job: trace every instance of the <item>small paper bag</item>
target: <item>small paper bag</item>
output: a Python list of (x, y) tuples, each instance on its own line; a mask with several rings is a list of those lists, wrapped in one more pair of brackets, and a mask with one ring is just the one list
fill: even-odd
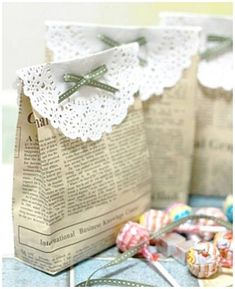
[(46, 46), (47, 56), (52, 60), (74, 57), (78, 55), (85, 55), (125, 43), (138, 42), (140, 47), (139, 54), (139, 61), (141, 72), (139, 95), (144, 104), (145, 127), (151, 159), (153, 190), (153, 200), (151, 206), (156, 207), (167, 207), (170, 202), (179, 201), (186, 202), (191, 178), (191, 164), (193, 151), (195, 118), (194, 111), (194, 105), (196, 78), (197, 56), (200, 28), (146, 27), (125, 27), (103, 26), (63, 22), (47, 22)]
[[(198, 70), (198, 82), (196, 126), (195, 147), (192, 172), (191, 193), (195, 194), (208, 195), (225, 196), (231, 193), (232, 189), (232, 89), (233, 85), (232, 50), (232, 29), (233, 27), (232, 18), (192, 14), (162, 13), (161, 18), (163, 23), (169, 25), (196, 25), (202, 27), (200, 48), (201, 52), (201, 61)], [(221, 51), (213, 56), (213, 51), (218, 50), (219, 47)], [(226, 42), (231, 44), (226, 46)]]
[[(17, 127), (14, 166), (13, 211), (14, 220), (15, 256), (30, 265), (47, 273), (54, 274), (113, 245), (120, 227), (130, 219), (134, 219), (149, 208), (151, 189), (151, 177), (147, 145), (145, 137), (142, 104), (134, 95), (138, 91), (139, 79), (138, 60), (137, 56), (138, 48), (137, 44), (129, 44), (87, 57), (82, 57), (63, 62), (57, 62), (24, 68), (17, 71), (20, 82), (20, 103)], [(78, 86), (81, 80), (86, 82), (60, 103), (62, 96), (73, 88), (74, 83), (64, 82), (69, 75), (78, 80), (75, 84)], [(104, 87), (119, 89), (112, 93), (103, 89)], [(98, 78), (99, 73), (103, 74)]]

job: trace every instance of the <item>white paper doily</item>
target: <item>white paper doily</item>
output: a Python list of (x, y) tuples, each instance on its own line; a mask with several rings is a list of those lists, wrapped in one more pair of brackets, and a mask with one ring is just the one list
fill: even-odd
[(47, 22), (47, 31), (46, 35), (47, 47), (53, 52), (54, 60), (67, 59), (79, 55), (83, 56), (110, 48), (98, 38), (98, 34), (103, 34), (121, 43), (128, 43), (140, 37), (145, 37), (146, 41), (145, 45), (140, 46), (139, 56), (148, 62), (145, 66), (140, 66), (142, 72), (142, 76), (140, 86), (140, 96), (141, 100), (146, 100), (153, 95), (158, 95), (162, 94), (165, 88), (174, 86), (181, 77), (183, 70), (191, 65), (191, 57), (196, 54), (199, 46), (199, 36), (200, 28), (194, 27), (188, 28), (181, 28), (167, 27), (163, 28), (149, 27), (136, 27), (102, 26), (63, 22)]
[[(134, 94), (138, 91), (140, 78), (140, 74), (138, 58), (138, 45), (135, 43), (117, 47), (91, 56), (81, 57), (67, 61), (47, 64), (23, 68), (17, 71), (17, 75), (23, 83), (24, 94), (30, 98), (33, 108), (44, 117), (48, 118), (54, 128), (59, 128), (64, 135), (73, 139), (80, 138), (84, 141), (91, 140), (95, 141), (101, 138), (103, 133), (111, 133), (113, 125), (119, 124), (123, 121), (127, 114), (128, 108), (134, 101)], [(64, 82), (63, 78), (64, 74), (69, 73), (79, 75), (83, 75), (104, 64), (107, 66), (108, 72), (98, 80), (119, 89), (119, 91), (113, 94), (95, 87), (83, 86), (67, 100), (58, 105), (59, 96), (73, 85)]]
[[(200, 44), (200, 51), (203, 52), (207, 48), (211, 46), (211, 43), (207, 41), (207, 36), (211, 34), (215, 34), (220, 36), (233, 37), (233, 23), (232, 18), (228, 17), (223, 17), (207, 15), (188, 14), (174, 13), (161, 13), (160, 16), (161, 23), (168, 25), (189, 25), (198, 26), (202, 27), (201, 39)], [(208, 61), (204, 60), (200, 62), (198, 70), (198, 79), (202, 85), (213, 89), (222, 88), (227, 91), (232, 90), (233, 86), (233, 55), (231, 51), (217, 57), (212, 60)]]

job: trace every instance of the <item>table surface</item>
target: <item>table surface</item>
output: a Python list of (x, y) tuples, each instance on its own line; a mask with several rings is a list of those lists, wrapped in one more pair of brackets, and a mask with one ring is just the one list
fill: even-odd
[[(87, 278), (93, 271), (107, 263), (114, 258), (115, 258), (118, 253), (118, 249), (114, 246), (106, 250), (54, 276), (49, 275), (33, 268), (12, 257), (4, 257), (2, 260), (3, 264), (2, 269), (3, 276), (2, 285), (4, 287), (74, 287), (74, 285), (87, 279)], [(96, 274), (96, 278), (103, 277), (122, 279), (146, 283), (153, 286), (160, 287), (170, 287), (169, 283), (160, 275), (154, 267), (143, 259), (139, 258), (130, 258), (125, 262), (123, 263), (108, 269), (102, 270)], [(198, 282), (198, 279), (191, 275), (186, 266), (179, 263), (172, 258), (166, 258), (162, 257), (159, 261), (178, 282), (181, 287), (197, 287), (202, 284)], [(189, 203), (192, 207), (207, 207), (211, 206), (216, 207), (222, 207), (223, 198), (198, 196), (190, 196)]]

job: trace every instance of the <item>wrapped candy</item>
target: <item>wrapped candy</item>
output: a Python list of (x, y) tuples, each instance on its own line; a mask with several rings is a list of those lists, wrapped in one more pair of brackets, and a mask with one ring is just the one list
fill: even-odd
[[(201, 208), (196, 211), (195, 214), (198, 215), (202, 214), (216, 217), (224, 220), (227, 221), (227, 218), (220, 208), (209, 207), (207, 208)], [(202, 218), (197, 221), (197, 224), (200, 226), (217, 226), (217, 225), (214, 220), (204, 219)], [(201, 232), (200, 231), (199, 235), (204, 241), (208, 241), (212, 240), (215, 234), (216, 233), (210, 232), (203, 232), (205, 231)]]
[(206, 278), (211, 276), (217, 272), (220, 266), (220, 255), (219, 251), (215, 245), (211, 243), (207, 242), (199, 242), (189, 249), (188, 253), (187, 254), (187, 264), (189, 269), (192, 274), (198, 278)]
[(129, 221), (128, 223), (124, 225), (124, 226), (119, 233), (116, 240), (117, 247), (123, 252), (124, 252), (134, 247), (139, 244), (139, 243), (144, 242), (140, 249), (139, 249), (138, 253), (146, 258), (166, 279), (171, 285), (175, 287), (179, 287), (179, 284), (177, 282), (161, 264), (157, 261), (158, 257), (159, 256), (155, 253), (151, 253), (149, 249), (148, 248), (149, 243), (149, 238), (150, 238), (148, 230), (139, 224)]
[(136, 223), (129, 221), (121, 230), (118, 235), (116, 241), (117, 247), (123, 252), (127, 251), (129, 249), (134, 247), (138, 244), (142, 242), (146, 242), (145, 243), (140, 249), (138, 253), (143, 256), (149, 260), (155, 260), (157, 259), (157, 255), (156, 253), (152, 254), (148, 248), (148, 247), (150, 243), (150, 238), (148, 230)]
[(234, 196), (231, 195), (227, 196), (227, 197), (224, 203), (224, 210), (225, 214), (227, 217), (229, 221), (233, 223), (233, 197)]
[[(144, 215), (141, 215), (139, 220), (140, 224), (150, 232), (156, 232), (158, 231), (165, 226), (170, 222), (168, 214), (164, 211), (151, 209), (143, 214)], [(154, 245), (156, 242), (156, 240), (151, 240), (150, 243)]]
[(174, 203), (173, 205), (169, 206), (166, 210), (167, 213), (171, 222), (177, 221), (182, 218), (192, 214), (192, 208), (189, 206), (183, 203)]
[(220, 232), (215, 235), (214, 242), (215, 245), (218, 249), (220, 253), (221, 259), (221, 266), (230, 268), (233, 267), (233, 235), (232, 231), (227, 231), (225, 232)]
[(162, 227), (166, 226), (170, 221), (168, 214), (165, 211), (152, 209), (146, 212), (142, 215), (141, 216), (139, 220), (140, 224), (144, 227), (150, 232), (155, 232), (159, 231)]

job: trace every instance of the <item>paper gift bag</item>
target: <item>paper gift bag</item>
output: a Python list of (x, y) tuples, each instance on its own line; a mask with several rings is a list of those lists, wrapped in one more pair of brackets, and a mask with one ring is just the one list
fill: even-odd
[(68, 61), (51, 63), (24, 68), (17, 71), (20, 82), (20, 106), (17, 126), (14, 168), (13, 211), (14, 218), (15, 256), (30, 265), (47, 273), (54, 274), (114, 244), (117, 233), (121, 225), (131, 219), (135, 219), (149, 207), (151, 190), (151, 179), (148, 150), (144, 130), (144, 121), (141, 101), (134, 97), (139, 85), (138, 52), (137, 43), (115, 48), (87, 57), (78, 58)]
[(191, 166), (194, 138), (194, 126), (195, 122), (194, 109), (195, 86), (196, 82), (197, 54), (199, 39), (200, 28), (146, 27), (125, 27), (103, 26), (63, 22), (47, 22), (46, 45), (46, 55), (52, 60), (74, 57), (78, 55), (85, 55), (114, 46), (135, 41), (139, 43), (140, 48), (139, 55), (139, 62), (142, 75), (140, 82), (139, 97), (144, 103), (145, 127), (151, 159), (153, 190), (152, 207), (167, 207), (170, 202), (179, 201), (186, 202), (188, 193), (191, 175)]
[(200, 48), (201, 52), (201, 59), (197, 74), (199, 87), (197, 95), (197, 115), (195, 145), (192, 173), (191, 193), (195, 194), (225, 196), (231, 193), (232, 189), (232, 89), (233, 85), (232, 50), (232, 19), (228, 17), (222, 17), (192, 14), (182, 14), (162, 13), (161, 18), (163, 23), (169, 25), (197, 25), (202, 27)]

